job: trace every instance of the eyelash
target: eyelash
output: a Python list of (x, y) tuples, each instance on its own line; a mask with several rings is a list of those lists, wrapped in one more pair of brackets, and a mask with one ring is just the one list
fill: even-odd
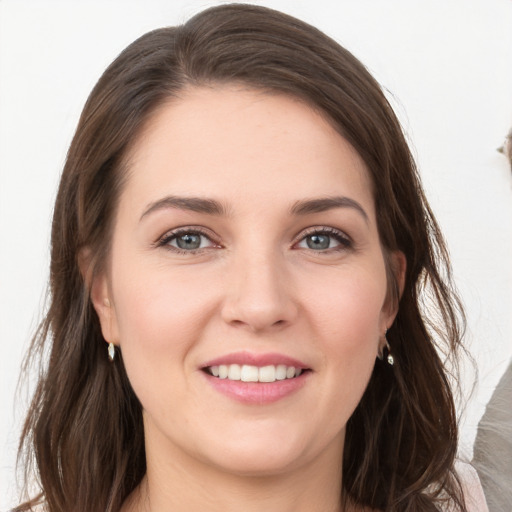
[(189, 228), (181, 228), (168, 232), (157, 241), (155, 245), (158, 247), (162, 247), (177, 254), (191, 255), (192, 254), (198, 254), (212, 247), (206, 247), (190, 250), (180, 249), (179, 247), (171, 246), (169, 243), (183, 235), (194, 235), (206, 238), (212, 243), (214, 247), (220, 248), (222, 246), (214, 241), (212, 235), (199, 228)]
[[(214, 248), (223, 248), (220, 244), (216, 242), (210, 234), (199, 228), (192, 228), (188, 227), (178, 229), (168, 232), (155, 243), (155, 246), (164, 248), (177, 254), (192, 255), (198, 254), (213, 247), (202, 247), (195, 249), (187, 250), (169, 245), (172, 241), (183, 235), (193, 235), (207, 238), (212, 243)], [(327, 236), (332, 238), (339, 243), (339, 246), (334, 247), (323, 250), (305, 249), (313, 252), (326, 254), (324, 253), (340, 252), (345, 250), (349, 250), (353, 248), (353, 243), (351, 239), (340, 230), (330, 227), (315, 227), (307, 229), (300, 234), (300, 238), (292, 244), (295, 246), (309, 237), (313, 235)]]
[(294, 245), (298, 244), (307, 238), (313, 235), (323, 235), (332, 238), (339, 243), (339, 246), (330, 248), (324, 250), (316, 251), (312, 249), (309, 249), (310, 251), (322, 254), (345, 251), (353, 248), (353, 242), (350, 237), (343, 232), (335, 228), (329, 227), (314, 227), (307, 229), (301, 233), (300, 238)]

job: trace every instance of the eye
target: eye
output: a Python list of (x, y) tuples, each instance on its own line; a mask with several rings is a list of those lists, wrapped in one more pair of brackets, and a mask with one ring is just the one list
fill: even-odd
[(349, 237), (339, 230), (332, 228), (315, 228), (304, 235), (295, 247), (302, 249), (307, 249), (315, 251), (344, 250), (351, 247), (352, 243)]
[(169, 242), (171, 246), (175, 243), (178, 248), (185, 250), (194, 250), (204, 247), (204, 236), (199, 234), (193, 233), (187, 233), (176, 236), (172, 241)]
[(159, 240), (158, 245), (181, 253), (191, 253), (212, 247), (218, 247), (218, 245), (206, 234), (198, 230), (184, 229), (180, 229), (166, 234)]

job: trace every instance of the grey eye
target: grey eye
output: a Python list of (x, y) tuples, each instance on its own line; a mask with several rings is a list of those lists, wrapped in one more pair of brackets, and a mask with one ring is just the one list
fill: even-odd
[(178, 236), (175, 239), (176, 246), (181, 249), (186, 250), (192, 250), (200, 248), (202, 240), (202, 235), (190, 233), (186, 233)]
[(174, 232), (170, 232), (163, 236), (157, 244), (159, 247), (163, 247), (169, 250), (180, 253), (189, 253), (193, 254), (204, 249), (219, 247), (208, 234), (202, 232), (202, 231), (191, 228), (192, 229), (178, 229)]
[(306, 244), (309, 249), (318, 250), (324, 250), (330, 248), (331, 238), (329, 235), (321, 234), (313, 234), (306, 237)]
[(295, 248), (312, 250), (318, 252), (323, 251), (327, 252), (348, 249), (352, 248), (352, 243), (348, 236), (338, 230), (334, 230), (333, 228), (323, 228), (304, 235), (303, 237), (296, 246)]

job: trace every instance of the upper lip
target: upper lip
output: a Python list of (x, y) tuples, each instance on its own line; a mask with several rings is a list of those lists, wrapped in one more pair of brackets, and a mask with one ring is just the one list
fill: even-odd
[(201, 366), (204, 368), (214, 366), (235, 364), (256, 366), (260, 367), (272, 365), (276, 366), (281, 365), (303, 369), (307, 369), (309, 367), (302, 362), (294, 358), (278, 353), (267, 353), (259, 354), (243, 351), (241, 352), (236, 352), (224, 355), (208, 361)]

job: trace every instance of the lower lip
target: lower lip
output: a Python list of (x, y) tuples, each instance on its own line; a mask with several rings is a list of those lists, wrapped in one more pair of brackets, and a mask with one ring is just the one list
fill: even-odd
[(309, 376), (310, 372), (308, 371), (303, 373), (298, 377), (267, 383), (234, 381), (227, 379), (221, 379), (205, 373), (204, 374), (209, 384), (217, 391), (239, 402), (250, 404), (269, 404), (280, 400), (296, 392), (304, 386)]

